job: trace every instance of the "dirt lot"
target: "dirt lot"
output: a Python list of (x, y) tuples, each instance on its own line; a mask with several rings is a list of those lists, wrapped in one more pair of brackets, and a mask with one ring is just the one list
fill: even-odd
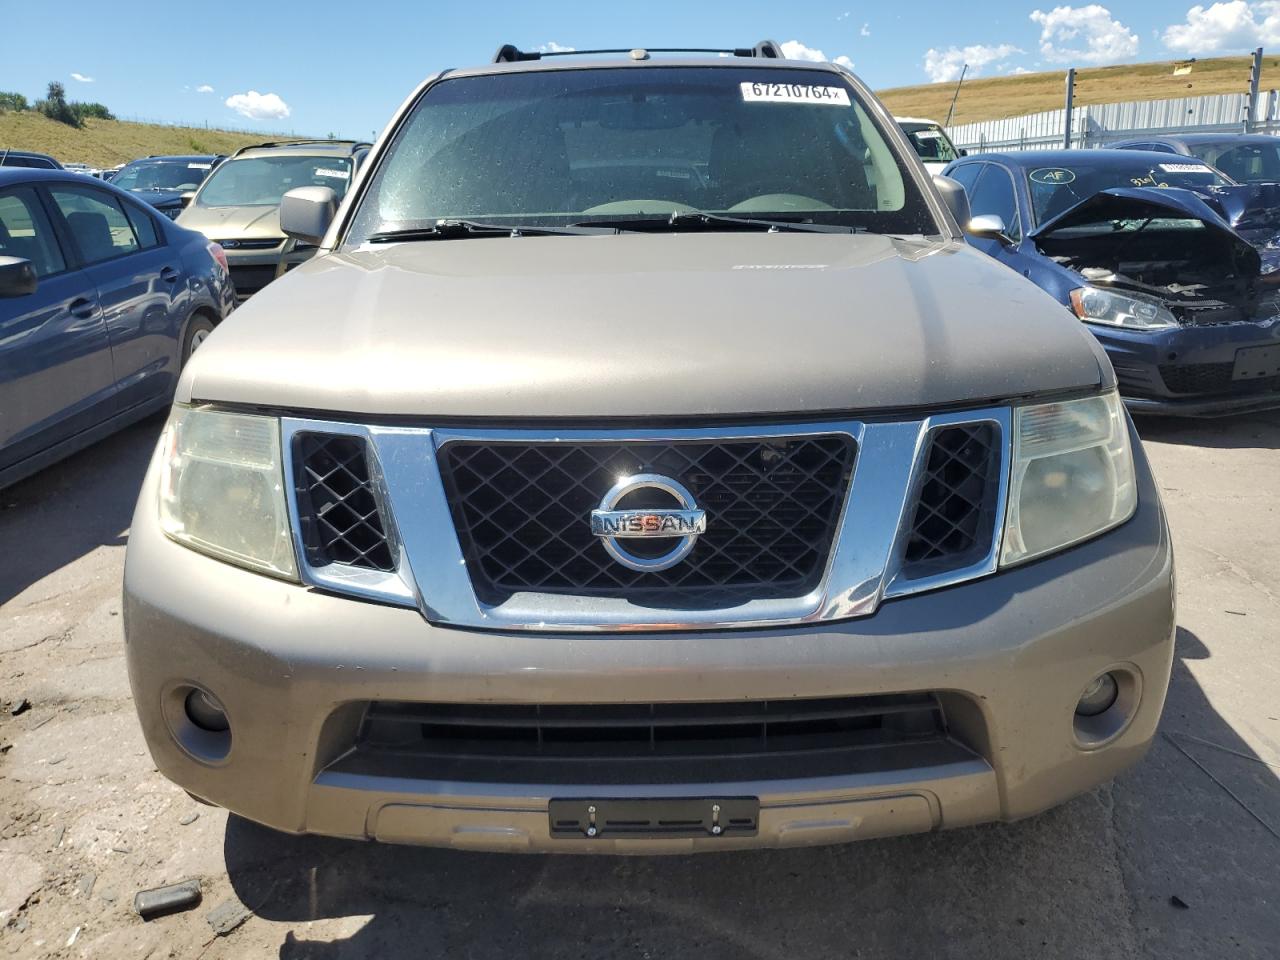
[[(1146, 421), (1141, 426), (1162, 487), (1179, 554), (1179, 649), (1162, 734), (1147, 760), (1120, 780), (1047, 814), (1021, 823), (824, 849), (663, 859), (551, 858), (467, 854), (279, 836), (196, 803), (153, 771), (134, 717), (124, 668), (119, 596), (123, 555), (134, 497), (160, 421), (142, 424), (0, 495), (0, 844), (0, 956), (93, 958), (616, 957), (780, 958), (883, 957), (1277, 958), (1280, 951), (1280, 414), (1200, 424)], [(130, 910), (136, 890), (191, 877), (201, 878), (204, 900), (199, 909), (144, 924)], [(226, 937), (215, 937), (206, 916), (227, 901), (247, 906), (254, 914)]]

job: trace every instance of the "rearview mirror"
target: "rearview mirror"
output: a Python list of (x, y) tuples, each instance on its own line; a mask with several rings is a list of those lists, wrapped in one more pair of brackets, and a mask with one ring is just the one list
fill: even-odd
[(183, 209), (187, 208), (195, 197), (195, 191), (188, 191), (180, 194), (180, 202)]
[(11, 298), (29, 295), (36, 292), (38, 283), (36, 273), (30, 261), (22, 258), (10, 256), (0, 256), (0, 298)]
[(952, 178), (938, 174), (932, 176), (933, 183), (943, 201), (959, 225), (963, 226), (970, 221), (970, 209), (965, 188), (960, 182)]
[(282, 198), (279, 216), (281, 228), (285, 234), (296, 240), (317, 245), (321, 242), (337, 210), (338, 200), (333, 189), (322, 186), (305, 186), (288, 191)]
[(1006, 225), (999, 215), (991, 214), (972, 216), (966, 227), (966, 232), (972, 236), (982, 239), (996, 240), (1005, 244), (1012, 244), (1013, 240), (1007, 233)]

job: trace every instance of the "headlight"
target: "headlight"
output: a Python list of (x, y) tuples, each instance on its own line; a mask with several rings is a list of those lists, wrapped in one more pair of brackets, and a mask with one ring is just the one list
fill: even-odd
[(1088, 286), (1071, 290), (1070, 297), (1073, 310), (1077, 317), (1087, 322), (1141, 330), (1167, 329), (1178, 325), (1171, 311), (1163, 304), (1154, 298), (1131, 294), (1121, 294), (1114, 291)]
[(1000, 565), (1012, 565), (1067, 547), (1120, 524), (1132, 515), (1136, 506), (1136, 482), (1125, 413), (1117, 392), (1079, 400), (1023, 407), (1014, 409), (1013, 463)]
[(163, 531), (176, 541), (204, 553), (259, 572), (296, 579), (297, 571), (284, 490), (280, 445), (280, 424), (276, 418), (216, 411), (205, 408), (176, 407), (164, 435), (164, 458), (160, 480), (160, 518)]

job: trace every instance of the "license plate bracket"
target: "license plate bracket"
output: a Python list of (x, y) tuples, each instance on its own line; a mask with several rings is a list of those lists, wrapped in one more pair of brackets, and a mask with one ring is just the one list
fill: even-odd
[(652, 798), (630, 799), (552, 799), (549, 805), (550, 833), (554, 839), (639, 838), (669, 838), (754, 836), (758, 833), (759, 799), (752, 797), (725, 797), (721, 798)]
[(1236, 352), (1233, 370), (1233, 380), (1252, 380), (1280, 376), (1280, 344), (1241, 348)]

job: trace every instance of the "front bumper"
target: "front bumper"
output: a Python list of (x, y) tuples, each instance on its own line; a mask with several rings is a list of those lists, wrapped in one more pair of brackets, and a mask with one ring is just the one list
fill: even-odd
[(1091, 325), (1090, 329), (1102, 343), (1115, 370), (1123, 398), (1131, 412), (1181, 416), (1216, 416), (1280, 408), (1280, 373), (1269, 377), (1236, 379), (1234, 371), (1239, 351), (1262, 347), (1280, 351), (1280, 320), (1267, 323), (1241, 323), (1182, 328), (1148, 333)]
[[(759, 630), (626, 634), (507, 634), (436, 627), (415, 610), (352, 600), (251, 574), (169, 542), (157, 527), (155, 464), (144, 483), (130, 538), (125, 580), (127, 658), (134, 697), (146, 739), (159, 772), (204, 799), (283, 831), (493, 850), (664, 853), (829, 843), (1026, 817), (1109, 779), (1142, 756), (1156, 731), (1171, 667), (1174, 618), (1172, 551), (1158, 495), (1138, 445), (1139, 509), (1128, 524), (1056, 556), (978, 581), (887, 602), (872, 616), (830, 624)], [(814, 776), (705, 782), (600, 782), (586, 766), (580, 782), (476, 782), (369, 768), (352, 760), (367, 702), (564, 704), (756, 700), (927, 692), (941, 701), (955, 749), (931, 760)], [(548, 810), (552, 799), (581, 799), (758, 796), (760, 809), (756, 836), (656, 838), (552, 838)], [(163, 706), (174, 690), (194, 681), (221, 698), (231, 722), (231, 751), (214, 763), (198, 760), (177, 743)], [(1087, 746), (1074, 734), (1074, 704), (1091, 679), (1109, 668), (1134, 676), (1138, 688), (1126, 727), (1103, 746)]]

